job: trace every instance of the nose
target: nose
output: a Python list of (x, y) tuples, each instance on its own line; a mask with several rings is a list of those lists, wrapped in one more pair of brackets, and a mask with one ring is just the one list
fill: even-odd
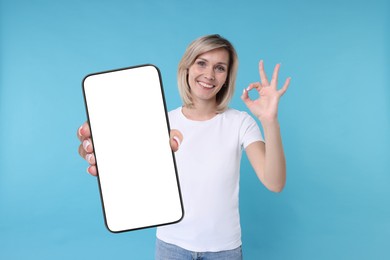
[(204, 76), (205, 78), (212, 81), (216, 79), (215, 78), (214, 69), (213, 68), (209, 68), (205, 73)]

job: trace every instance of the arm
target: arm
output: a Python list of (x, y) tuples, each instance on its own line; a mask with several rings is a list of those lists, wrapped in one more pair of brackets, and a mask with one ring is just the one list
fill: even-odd
[[(277, 114), (279, 99), (286, 91), (290, 82), (290, 78), (287, 79), (282, 89), (277, 90), (277, 81), (280, 64), (276, 64), (271, 82), (269, 83), (264, 70), (263, 62), (260, 60), (259, 67), (261, 82), (252, 83), (243, 93), (242, 98), (245, 103), (250, 110), (260, 121), (264, 130), (264, 135), (266, 143), (260, 142), (255, 142), (251, 144), (245, 149), (249, 160), (257, 175), (261, 182), (270, 190), (276, 192), (282, 191), (286, 182), (286, 165), (281, 136), (279, 123), (277, 119)], [(255, 89), (259, 92), (259, 98), (255, 100), (251, 100), (248, 95), (248, 91)]]
[(271, 124), (268, 126), (263, 126), (266, 143), (258, 141), (251, 144), (245, 149), (249, 160), (259, 179), (268, 189), (274, 192), (281, 192), (285, 186), (286, 180), (286, 165), (280, 133), (279, 124), (276, 122), (275, 124)]

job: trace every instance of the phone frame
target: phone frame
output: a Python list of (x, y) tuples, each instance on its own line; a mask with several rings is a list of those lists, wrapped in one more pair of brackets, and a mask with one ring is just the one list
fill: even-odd
[[(104, 199), (104, 193), (99, 172), (99, 165), (98, 156), (96, 155), (96, 151), (94, 148), (94, 154), (96, 159), (97, 177), (99, 189), (101, 203), (103, 211), (105, 225), (108, 230), (113, 233), (119, 233), (160, 226), (178, 223), (183, 219), (184, 215), (184, 209), (182, 197), (176, 163), (175, 156), (174, 152), (171, 149), (175, 179), (177, 185), (179, 200), (180, 201), (181, 215), (178, 219), (175, 219), (171, 221), (151, 224), (152, 225), (138, 226), (132, 227), (119, 230), (114, 230), (110, 228), (110, 224), (107, 216), (106, 207)], [(158, 67), (152, 64), (143, 64), (139, 65), (98, 72), (97, 72), (86, 75), (82, 81), (82, 86), (84, 101), (87, 117), (88, 122), (90, 127), (91, 135), (91, 139), (93, 147), (95, 147), (94, 140), (94, 126), (92, 121), (91, 123), (90, 113), (88, 105), (88, 100), (86, 88), (86, 82), (88, 78), (103, 74), (121, 72), (126, 70), (130, 70), (137, 69), (149, 66), (153, 67), (157, 71), (161, 94), (162, 101), (164, 109), (164, 113), (166, 122), (166, 128), (168, 137), (169, 139), (170, 127), (169, 120), (164, 91), (162, 82), (161, 73)]]

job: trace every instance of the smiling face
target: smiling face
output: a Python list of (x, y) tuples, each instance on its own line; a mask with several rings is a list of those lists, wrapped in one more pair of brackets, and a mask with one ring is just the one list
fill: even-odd
[(229, 54), (227, 50), (223, 48), (219, 48), (204, 53), (198, 56), (188, 70), (188, 83), (190, 87), (191, 91), (191, 96), (194, 104), (202, 102), (212, 102), (216, 104), (216, 95), (221, 89), (224, 85), (228, 76), (229, 67)]

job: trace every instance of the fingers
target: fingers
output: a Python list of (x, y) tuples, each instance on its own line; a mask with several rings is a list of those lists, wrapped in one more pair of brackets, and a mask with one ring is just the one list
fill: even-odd
[(87, 121), (81, 126), (80, 126), (77, 132), (77, 136), (81, 142), (82, 141), (86, 139), (86, 138), (90, 138), (91, 136), (90, 128), (88, 123)]
[(245, 103), (247, 104), (252, 101), (250, 98), (248, 93), (253, 89), (256, 89), (260, 94), (260, 92), (263, 87), (260, 82), (254, 82), (256, 83), (252, 83), (245, 89), (243, 91), (241, 98), (244, 102)]
[(91, 153), (93, 153), (93, 148), (91, 138), (91, 134), (88, 122), (86, 122), (78, 129), (77, 134), (77, 136), (82, 143), (81, 144), (78, 150), (81, 157), (85, 158), (86, 154)]
[(271, 80), (270, 84), (269, 82), (264, 69), (264, 63), (262, 59), (259, 63), (259, 71), (262, 85), (264, 86), (268, 86), (270, 85), (275, 87), (275, 88), (277, 87), (279, 68), (280, 70), (280, 65), (279, 63), (275, 66)]
[[(81, 157), (85, 159), (88, 163), (92, 164), (96, 164), (95, 159), (93, 155), (93, 147), (91, 143), (91, 139), (87, 139), (83, 141), (82, 144), (79, 145), (78, 151)], [(93, 158), (91, 157), (92, 155), (93, 157)]]
[(86, 153), (85, 159), (89, 164), (93, 166), (94, 165), (96, 165), (96, 161), (95, 157), (93, 153), (88, 153), (87, 155)]
[(173, 152), (175, 152), (179, 149), (180, 145), (181, 144), (183, 140), (183, 136), (181, 132), (180, 131), (176, 129), (172, 129), (170, 132), (170, 145)]
[(283, 86), (279, 91), (280, 95), (282, 96), (287, 90), (289, 86), (291, 79), (291, 77), (287, 78)]
[(96, 160), (94, 155), (93, 152), (94, 151), (86, 151), (84, 145), (82, 144), (81, 143), (78, 149), (79, 155), (89, 163), (89, 164), (94, 165), (96, 164)]
[(242, 94), (241, 97), (241, 98), (243, 101), (247, 106), (251, 103), (249, 102), (252, 102), (249, 97), (248, 92), (246, 89), (244, 89)]
[(91, 139), (91, 135), (90, 128), (88, 122), (85, 122), (77, 131), (77, 136), (78, 138), (81, 142), (78, 149), (79, 155), (87, 161), (90, 165), (87, 169), (87, 172), (93, 176), (97, 176), (96, 160), (94, 155), (93, 152), (93, 148)]
[(253, 89), (255, 88), (256, 89), (259, 91), (261, 90), (263, 86), (262, 85), (260, 82), (256, 82), (249, 84), (248, 88), (244, 89), (248, 92)]
[(84, 149), (82, 144), (80, 144), (78, 148), (78, 151), (79, 155), (83, 158), (85, 158), (86, 154), (86, 151)]
[(275, 66), (270, 85), (273, 86), (276, 88), (277, 88), (278, 80), (278, 75), (280, 67), (280, 64), (276, 64), (276, 66)]
[(92, 142), (90, 138), (83, 140), (82, 145), (84, 149), (87, 153), (92, 153), (94, 149), (93, 150)]
[(248, 90), (249, 86), (247, 89), (244, 89), (242, 94), (241, 99), (246, 103), (250, 101), (250, 99), (248, 94)]
[[(272, 86), (275, 90), (277, 89), (278, 81), (278, 76), (281, 65), (280, 63), (276, 64), (273, 73), (271, 80), (271, 82), (269, 83), (265, 73), (263, 60), (262, 59), (259, 63), (259, 69), (261, 80), (262, 87)], [(290, 77), (286, 79), (285, 83), (281, 89), (278, 92), (282, 95), (286, 92), (290, 82), (291, 78)]]
[(87, 172), (90, 174), (94, 176), (97, 176), (96, 160), (94, 154), (92, 153), (87, 153), (83, 145), (84, 144), (80, 144), (78, 151), (81, 157), (85, 159), (90, 165), (87, 169)]
[(97, 170), (96, 166), (92, 165), (93, 166), (89, 166), (87, 169), (87, 172), (93, 176), (97, 176)]
[(260, 73), (261, 84), (264, 86), (268, 86), (269, 84), (264, 68), (264, 64), (263, 60), (260, 60), (259, 65), (259, 75)]

